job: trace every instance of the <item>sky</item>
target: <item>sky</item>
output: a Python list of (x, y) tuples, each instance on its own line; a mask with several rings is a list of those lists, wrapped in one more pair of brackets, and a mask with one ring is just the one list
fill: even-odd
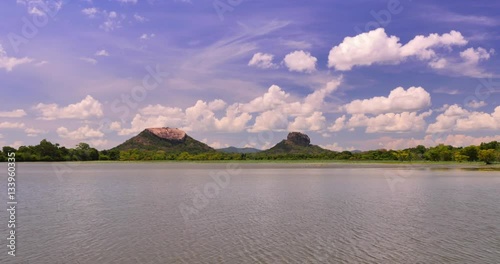
[(267, 149), (285, 138), (288, 132), (299, 131), (308, 134), (312, 143), (333, 150), (401, 149), (418, 145), (434, 146), (440, 143), (463, 146), (500, 139), (500, 1), (358, 0), (346, 1), (202, 0), (8, 0), (0, 2), (0, 146), (37, 145), (43, 138), (70, 148), (83, 141), (99, 149), (110, 149), (149, 127), (173, 127), (183, 129), (191, 136), (216, 148), (231, 146)]

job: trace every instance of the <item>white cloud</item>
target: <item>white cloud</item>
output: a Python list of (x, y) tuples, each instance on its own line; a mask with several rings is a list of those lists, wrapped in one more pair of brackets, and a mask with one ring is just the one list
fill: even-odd
[(275, 131), (285, 131), (288, 126), (288, 115), (282, 112), (269, 110), (271, 111), (266, 111), (262, 113), (256, 117), (254, 125), (247, 130), (250, 132)]
[(36, 137), (40, 134), (44, 134), (48, 133), (47, 131), (39, 129), (31, 128), (27, 128), (24, 130), (28, 137)]
[(276, 85), (272, 85), (265, 94), (252, 100), (248, 103), (245, 104), (241, 104), (241, 109), (246, 112), (262, 112), (274, 109), (279, 106), (286, 104), (286, 100), (291, 96)]
[(469, 111), (455, 104), (448, 107), (445, 112), (436, 117), (435, 123), (429, 125), (426, 133), (439, 133), (457, 131), (469, 131), (492, 130), (500, 130), (500, 106), (496, 107), (493, 113), (490, 114), (482, 112)]
[(341, 44), (332, 48), (329, 53), (328, 66), (343, 71), (351, 70), (355, 66), (368, 66), (374, 64), (398, 64), (409, 57), (415, 57), (420, 60), (430, 60), (436, 57), (436, 53), (433, 48), (445, 47), (449, 48), (456, 45), (461, 46), (467, 44), (467, 42), (460, 32), (454, 31), (442, 35), (434, 34), (427, 36), (420, 35), (409, 41), (406, 45), (402, 45), (399, 38), (395, 36), (388, 36), (383, 28), (380, 28), (369, 32), (360, 34), (354, 37), (346, 37)]
[(481, 101), (473, 100), (467, 103), (467, 107), (468, 107), (476, 109), (486, 106), (488, 104), (484, 101)]
[(81, 12), (89, 18), (94, 18), (99, 12), (99, 10), (97, 8), (93, 7), (91, 8), (86, 8), (81, 10)]
[(74, 140), (81, 140), (93, 138), (101, 138), (105, 135), (101, 131), (93, 129), (92, 129), (88, 125), (81, 127), (73, 131), (68, 130), (66, 127), (59, 127), (56, 131), (59, 136), (59, 137)]
[(94, 65), (97, 64), (98, 61), (95, 59), (93, 58), (83, 57), (78, 58), (83, 61)]
[(131, 127), (123, 129), (118, 124), (114, 125), (114, 130), (120, 130), (119, 135), (126, 135), (139, 132), (148, 127), (179, 127), (184, 130), (189, 131), (211, 131), (234, 132), (239, 132), (244, 130), (248, 122), (252, 117), (251, 115), (240, 111), (237, 105), (233, 105), (226, 108), (225, 117), (217, 118), (214, 111), (222, 110), (227, 106), (223, 100), (217, 99), (210, 102), (199, 100), (193, 106), (189, 107), (184, 110), (180, 108), (168, 107), (160, 105), (151, 105), (140, 109), (138, 114), (134, 117), (131, 123)]
[(328, 131), (333, 132), (337, 132), (345, 128), (345, 126), (346, 116), (344, 115), (336, 119), (334, 123), (329, 127), (328, 126)]
[(339, 152), (346, 151), (351, 151), (355, 149), (354, 147), (347, 148), (341, 147), (337, 142), (333, 142), (335, 143), (324, 145), (320, 145), (322, 148), (330, 150)]
[(14, 67), (18, 66), (23, 64), (30, 63), (34, 60), (28, 57), (19, 58), (13, 57), (9, 57), (1, 44), (0, 45), (0, 69), (4, 69), (8, 72), (12, 71)]
[[(306, 131), (319, 131), (325, 128), (325, 118), (321, 110), (325, 97), (337, 89), (341, 82), (341, 77), (327, 83), (324, 87), (313, 92), (303, 100), (295, 99), (276, 85), (271, 86), (266, 93), (246, 103), (235, 103), (228, 105), (224, 101), (219, 99), (208, 102), (199, 100), (192, 106), (185, 109), (168, 107), (160, 105), (148, 106), (139, 110), (138, 114), (133, 118), (130, 128), (122, 128), (117, 124), (114, 130), (119, 130), (119, 135), (126, 135), (139, 132), (148, 127), (156, 127), (160, 126), (179, 127), (187, 131), (208, 131), (231, 132), (241, 132), (245, 130), (252, 132), (275, 130), (285, 130), (289, 129)], [(252, 113), (257, 113), (253, 125), (247, 125), (253, 118)], [(225, 115), (220, 112), (225, 109)]]
[(155, 34), (154, 33), (148, 34), (145, 33), (143, 34), (138, 38), (141, 40), (147, 40), (155, 37)]
[(290, 123), (288, 127), (288, 131), (318, 131), (323, 130), (325, 126), (326, 119), (323, 115), (322, 112), (316, 111), (311, 115), (309, 116), (300, 116), (296, 117), (294, 121)]
[(44, 61), (42, 61), (35, 63), (35, 66), (39, 67), (44, 65), (49, 63), (47, 62), (49, 61), (42, 60)]
[(106, 19), (99, 27), (105, 31), (112, 31), (118, 28), (121, 28), (121, 23), (122, 21), (125, 17), (125, 15), (119, 15), (114, 11), (110, 11), (109, 14), (106, 10), (102, 13), (105, 15)]
[(126, 4), (130, 3), (131, 4), (135, 4), (139, 1), (137, 0), (115, 0), (118, 2)]
[(391, 91), (388, 97), (374, 97), (370, 99), (360, 100), (355, 100), (343, 107), (347, 113), (354, 114), (372, 114), (374, 115), (384, 113), (395, 113), (421, 110), (427, 108), (431, 105), (431, 95), (421, 87), (411, 87), (405, 90), (401, 86)]
[(26, 112), (22, 109), (15, 109), (17, 110), (7, 111), (0, 112), (0, 117), (13, 118), (17, 118), (21, 117), (26, 116)]
[(399, 133), (404, 132), (413, 132), (424, 131), (427, 125), (425, 119), (431, 115), (433, 111), (429, 111), (419, 114), (415, 112), (389, 113), (382, 114), (374, 117), (368, 117), (363, 114), (354, 114), (349, 120), (347, 126), (351, 128), (358, 127), (366, 127), (366, 133), (397, 132)]
[(101, 148), (108, 145), (109, 143), (109, 141), (105, 139), (92, 139), (88, 141), (88, 142), (91, 147), (97, 148)]
[(92, 117), (103, 117), (102, 105), (100, 102), (88, 94), (83, 100), (77, 103), (68, 105), (64, 107), (60, 107), (56, 104), (46, 104), (40, 103), (34, 107), (34, 109), (40, 111), (41, 115), (40, 119), (50, 120), (59, 119), (84, 119)]
[(1, 122), (0, 124), (0, 128), (7, 129), (15, 129), (24, 128), (25, 126), (25, 124), (20, 122)]
[(273, 63), (273, 61), (274, 55), (265, 53), (262, 53), (258, 52), (260, 53), (255, 53), (251, 59), (248, 63), (248, 66), (252, 66), (263, 69), (273, 68), (277, 68), (277, 65)]
[(309, 52), (305, 52), (301, 50), (299, 51), (295, 51), (286, 55), (284, 59), (284, 62), (290, 72), (291, 71), (303, 72), (310, 73), (316, 70), (316, 66), (317, 58), (313, 57)]
[(200, 141), (206, 144), (215, 149), (219, 149), (229, 147), (229, 145), (224, 143), (218, 142), (220, 141), (209, 142), (207, 138), (205, 138)]
[(137, 14), (133, 14), (135, 15), (133, 16), (135, 20), (139, 22), (144, 22), (148, 20), (144, 17)]
[(105, 50), (104, 49), (97, 51), (95, 54), (95, 56), (109, 56), (109, 53)]
[(223, 100), (219, 99), (217, 99), (208, 103), (208, 108), (212, 111), (216, 111), (224, 109), (224, 108), (226, 105), (226, 104)]
[(58, 0), (16, 0), (17, 4), (22, 4), (26, 6), (27, 10), (30, 15), (39, 16), (45, 16), (46, 13), (52, 14), (56, 13), (62, 8), (63, 2), (64, 1)]

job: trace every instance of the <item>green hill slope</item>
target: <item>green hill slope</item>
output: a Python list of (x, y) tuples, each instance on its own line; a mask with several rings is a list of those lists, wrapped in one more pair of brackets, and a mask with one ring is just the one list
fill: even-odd
[(196, 154), (210, 152), (214, 152), (215, 150), (206, 144), (196, 140), (186, 134), (183, 130), (168, 128), (149, 128), (144, 130), (136, 136), (129, 139), (128, 140), (112, 149), (113, 150), (132, 150), (134, 149), (141, 150), (157, 151), (161, 150), (166, 152), (169, 154), (176, 154), (184, 152), (187, 152), (191, 154)]

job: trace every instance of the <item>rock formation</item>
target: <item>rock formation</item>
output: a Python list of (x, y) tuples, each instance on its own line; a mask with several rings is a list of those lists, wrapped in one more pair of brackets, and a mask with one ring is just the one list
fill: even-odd
[(186, 138), (186, 134), (185, 132), (181, 130), (176, 128), (171, 128), (165, 127), (163, 128), (147, 128), (146, 130), (161, 138), (169, 140), (178, 141), (184, 141)]
[(287, 143), (291, 143), (297, 145), (306, 147), (310, 145), (310, 139), (308, 135), (298, 132), (292, 132), (288, 134), (287, 139)]

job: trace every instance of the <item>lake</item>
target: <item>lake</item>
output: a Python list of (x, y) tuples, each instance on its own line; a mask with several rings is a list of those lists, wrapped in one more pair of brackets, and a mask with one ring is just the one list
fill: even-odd
[[(500, 263), (500, 171), (479, 171), (452, 169), (427, 169), (423, 166), (294, 164), (251, 164), (133, 163), (17, 163), (17, 204), (16, 257), (7, 256), (7, 212), (0, 214), (0, 229), (4, 242), (0, 263), (303, 263)], [(2, 197), (6, 205), (6, 163), (0, 164)]]

